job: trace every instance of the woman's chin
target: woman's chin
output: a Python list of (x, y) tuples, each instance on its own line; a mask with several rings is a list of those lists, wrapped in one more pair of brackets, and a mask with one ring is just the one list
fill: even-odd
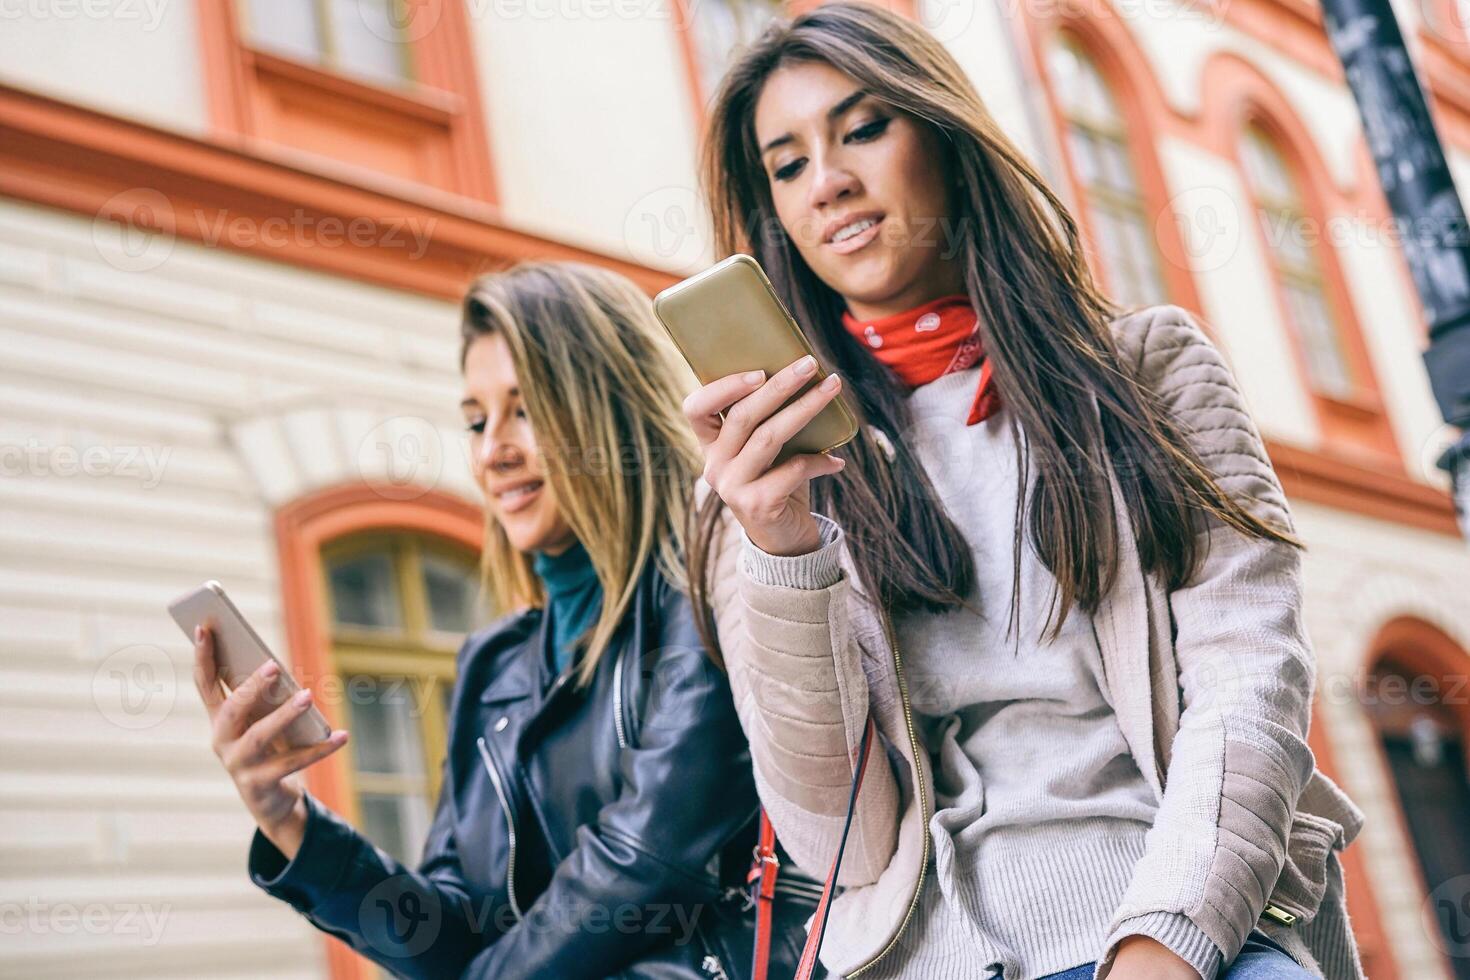
[(533, 518), (515, 520), (521, 515), (510, 515), (500, 521), (510, 543), (516, 550), (524, 553), (539, 552), (550, 552), (555, 553), (565, 549), (566, 544), (564, 531), (556, 527), (554, 521), (538, 521)]

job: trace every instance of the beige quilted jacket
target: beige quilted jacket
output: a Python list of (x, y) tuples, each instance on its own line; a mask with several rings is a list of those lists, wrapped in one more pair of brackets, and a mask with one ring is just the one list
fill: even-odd
[[(1128, 515), (1114, 479), (1114, 505), (1123, 525), (1118, 583), (1095, 617), (1111, 701), (1134, 758), (1159, 799), (1158, 815), (1114, 923), (1151, 910), (1183, 913), (1217, 944), (1228, 964), (1254, 927), (1270, 934), (1313, 973), (1331, 980), (1361, 980), (1362, 970), (1348, 921), (1339, 852), (1357, 835), (1363, 819), (1359, 810), (1316, 766), (1306, 742), (1315, 665), (1302, 620), (1299, 552), (1218, 526), (1209, 531), (1208, 555), (1189, 584), (1170, 593), (1140, 568)], [(855, 977), (891, 947), (912, 916), (929, 857), (934, 795), (930, 763), (918, 749), (903, 681), (902, 638), (894, 645), (887, 616), (856, 594), (850, 556), (842, 555), (843, 577), (829, 589), (807, 590), (760, 584), (744, 571), (741, 529), (727, 518), (712, 565), (713, 604), (738, 710), (750, 741), (760, 793), (785, 848), (807, 873), (823, 878), (841, 834), (855, 752), (870, 710), (886, 752), (875, 753), (864, 783), (823, 948), (822, 961), (836, 976)], [(1219, 482), (1259, 516), (1292, 527), (1286, 499), (1226, 363), (1187, 311), (1171, 305), (1127, 313), (1112, 324), (1126, 365), (1172, 409)], [(1099, 964), (1099, 978), (1111, 967), (1111, 951)]]

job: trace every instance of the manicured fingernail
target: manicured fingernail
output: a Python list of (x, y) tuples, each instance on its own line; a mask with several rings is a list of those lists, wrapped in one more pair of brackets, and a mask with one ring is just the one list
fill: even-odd
[(202, 642), (203, 634), (202, 626), (196, 626), (194, 633), (194, 639), (196, 643)]
[(279, 672), (279, 667), (277, 663), (273, 661), (269, 661), (264, 666), (262, 670), (262, 676), (269, 678), (274, 676)]
[(795, 371), (798, 376), (805, 376), (814, 372), (817, 366), (815, 357), (808, 355), (796, 363)]
[(312, 695), (310, 689), (302, 689), (293, 696), (293, 701), (297, 706), (302, 706), (308, 703), (311, 699)]
[(765, 377), (764, 371), (753, 371), (745, 374), (743, 377), (744, 382), (749, 385), (753, 385), (761, 383)]
[(832, 374), (822, 381), (819, 387), (824, 391), (835, 391), (841, 386), (841, 380), (840, 376), (836, 374)]
[(330, 737), (333, 741), (340, 743), (347, 741), (348, 735), (347, 730), (335, 730)]

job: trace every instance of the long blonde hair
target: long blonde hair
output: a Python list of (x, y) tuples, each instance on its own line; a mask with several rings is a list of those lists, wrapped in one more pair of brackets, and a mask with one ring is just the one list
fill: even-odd
[[(639, 580), (651, 557), (670, 584), (685, 590), (684, 558), (691, 492), (701, 468), (698, 445), (681, 411), (682, 398), (694, 386), (694, 378), (654, 317), (648, 297), (623, 276), (590, 265), (568, 262), (532, 262), (480, 277), (471, 285), (463, 305), (461, 370), (470, 346), (483, 336), (500, 335), (507, 341), (544, 470), (563, 516), (588, 553), (604, 594), (598, 618), (576, 642), (585, 652), (578, 671), (578, 684), (588, 683), (632, 601)], [(500, 523), (487, 517), (482, 562), (483, 581), (497, 613), (545, 605), (545, 594), (530, 557), (513, 547)]]

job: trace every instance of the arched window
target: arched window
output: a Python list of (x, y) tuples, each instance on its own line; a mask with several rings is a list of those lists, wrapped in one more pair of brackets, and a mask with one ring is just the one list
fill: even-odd
[(465, 636), (485, 619), (477, 610), (478, 579), (474, 554), (427, 536), (396, 532), (367, 532), (332, 541), (322, 547), (322, 565), (327, 581), (332, 666), (339, 682), (352, 735), (348, 774), (354, 821), (374, 843), (411, 865), (421, 853), (439, 787), (440, 767), (446, 751), (448, 699), (454, 676), (455, 655)]
[(1420, 621), (1400, 618), (1386, 626), (1373, 648), (1378, 651), (1364, 705), (1379, 738), (1428, 896), (1426, 910), (1439, 925), (1438, 947), (1447, 954), (1452, 974), (1459, 980), (1470, 980), (1470, 907), (1465, 903), (1470, 876), (1470, 762), (1467, 739), (1470, 734), (1470, 705), (1466, 698), (1466, 672), (1470, 665), (1470, 656), (1443, 633)]
[(1320, 254), (1320, 230), (1311, 219), (1295, 177), (1273, 139), (1256, 123), (1245, 126), (1240, 137), (1239, 156), (1257, 211), (1274, 270), (1285, 299), (1286, 313), (1301, 349), (1311, 385), (1320, 393), (1338, 399), (1350, 398), (1359, 386), (1343, 344), (1339, 322), (1326, 290)]
[(1068, 151), (1079, 184), (1085, 196), (1084, 207), (1095, 238), (1102, 275), (1115, 299), (1127, 306), (1150, 305), (1169, 301), (1160, 269), (1160, 259), (1130, 149), (1126, 123), (1098, 66), (1069, 32), (1058, 32), (1048, 49), (1048, 69), (1064, 121)]

